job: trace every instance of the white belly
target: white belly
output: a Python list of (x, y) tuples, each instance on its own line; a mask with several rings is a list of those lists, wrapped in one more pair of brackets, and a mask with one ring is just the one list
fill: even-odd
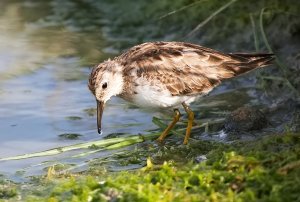
[(198, 96), (172, 96), (170, 92), (165, 88), (165, 89), (161, 88), (158, 86), (141, 85), (136, 87), (136, 94), (133, 95), (133, 99), (132, 101), (136, 104), (142, 107), (151, 108), (174, 108), (179, 107), (184, 101), (187, 105), (188, 104), (196, 100), (196, 98), (200, 97), (200, 95)]

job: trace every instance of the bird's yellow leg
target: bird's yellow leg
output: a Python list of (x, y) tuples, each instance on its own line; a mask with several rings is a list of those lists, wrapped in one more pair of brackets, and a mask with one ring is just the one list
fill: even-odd
[(178, 109), (175, 109), (174, 112), (175, 113), (174, 116), (173, 120), (163, 132), (159, 137), (157, 140), (160, 142), (162, 142), (168, 134), (170, 131), (175, 125), (179, 120), (181, 115)]
[(187, 104), (183, 102), (182, 104), (185, 110), (188, 115), (188, 123), (186, 131), (186, 133), (183, 144), (187, 144), (190, 136), (193, 123), (194, 119), (194, 112), (186, 105)]

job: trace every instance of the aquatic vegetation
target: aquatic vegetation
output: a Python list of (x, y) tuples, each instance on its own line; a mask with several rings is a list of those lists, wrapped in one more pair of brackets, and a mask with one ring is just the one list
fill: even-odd
[(0, 180), (0, 202), (2, 198), (3, 199), (7, 199), (17, 196), (17, 192), (16, 185), (13, 184), (8, 181), (1, 179)]
[[(142, 142), (147, 139), (151, 139), (158, 136), (157, 132), (146, 136), (145, 137), (136, 135), (128, 137), (111, 138), (109, 139), (99, 140), (82, 143), (51, 149), (44, 151), (34, 153), (26, 154), (15, 156), (10, 157), (0, 158), (0, 162), (1, 161), (17, 160), (37, 157), (56, 155), (65, 152), (81, 149), (99, 149), (96, 151), (103, 150), (108, 150), (121, 148), (129, 145), (134, 144), (141, 142)], [(66, 136), (69, 138), (74, 138), (74, 134), (64, 134), (63, 138), (64, 137)]]
[[(74, 174), (66, 178), (62, 176), (54, 177), (49, 180), (43, 180), (43, 186), (37, 186), (37, 191), (30, 191), (30, 194), (25, 197), (27, 201), (183, 201), (289, 201), (295, 201), (299, 200), (300, 182), (300, 158), (299, 154), (300, 142), (300, 134), (281, 134), (267, 137), (257, 140), (249, 142), (237, 142), (231, 145), (216, 148), (210, 151), (207, 156), (208, 160), (197, 163), (190, 163), (178, 166), (170, 161), (159, 165), (154, 163), (149, 158), (146, 165), (143, 169), (132, 171), (125, 171), (114, 173), (104, 173), (95, 176), (83, 174), (79, 175)], [(37, 195), (35, 192), (42, 192), (42, 196)]]
[(67, 140), (74, 140), (79, 139), (82, 135), (75, 133), (62, 133), (64, 134), (61, 134), (60, 133), (59, 138)]

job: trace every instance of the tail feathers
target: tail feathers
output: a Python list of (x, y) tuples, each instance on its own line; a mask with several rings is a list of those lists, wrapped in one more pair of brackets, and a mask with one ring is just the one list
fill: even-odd
[(242, 74), (251, 70), (254, 69), (266, 66), (272, 64), (272, 62), (275, 58), (274, 54), (270, 53), (233, 53), (229, 55), (234, 58), (238, 62), (231, 62), (226, 64), (227, 68), (233, 71), (235, 74), (236, 75)]
[(273, 59), (274, 61), (275, 55), (271, 53), (232, 53), (234, 54), (229, 54), (232, 55), (236, 56), (241, 57), (249, 61), (249, 60), (253, 62), (256, 61), (262, 65), (268, 65), (273, 63), (270, 63)]

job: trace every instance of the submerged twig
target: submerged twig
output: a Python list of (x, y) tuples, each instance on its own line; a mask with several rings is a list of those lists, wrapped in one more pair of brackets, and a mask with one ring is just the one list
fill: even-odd
[(231, 5), (232, 4), (238, 0), (231, 0), (231, 1), (224, 5), (214, 12), (207, 18), (199, 24), (189, 33), (188, 33), (186, 37), (192, 37), (196, 32), (210, 21), (216, 16)]

